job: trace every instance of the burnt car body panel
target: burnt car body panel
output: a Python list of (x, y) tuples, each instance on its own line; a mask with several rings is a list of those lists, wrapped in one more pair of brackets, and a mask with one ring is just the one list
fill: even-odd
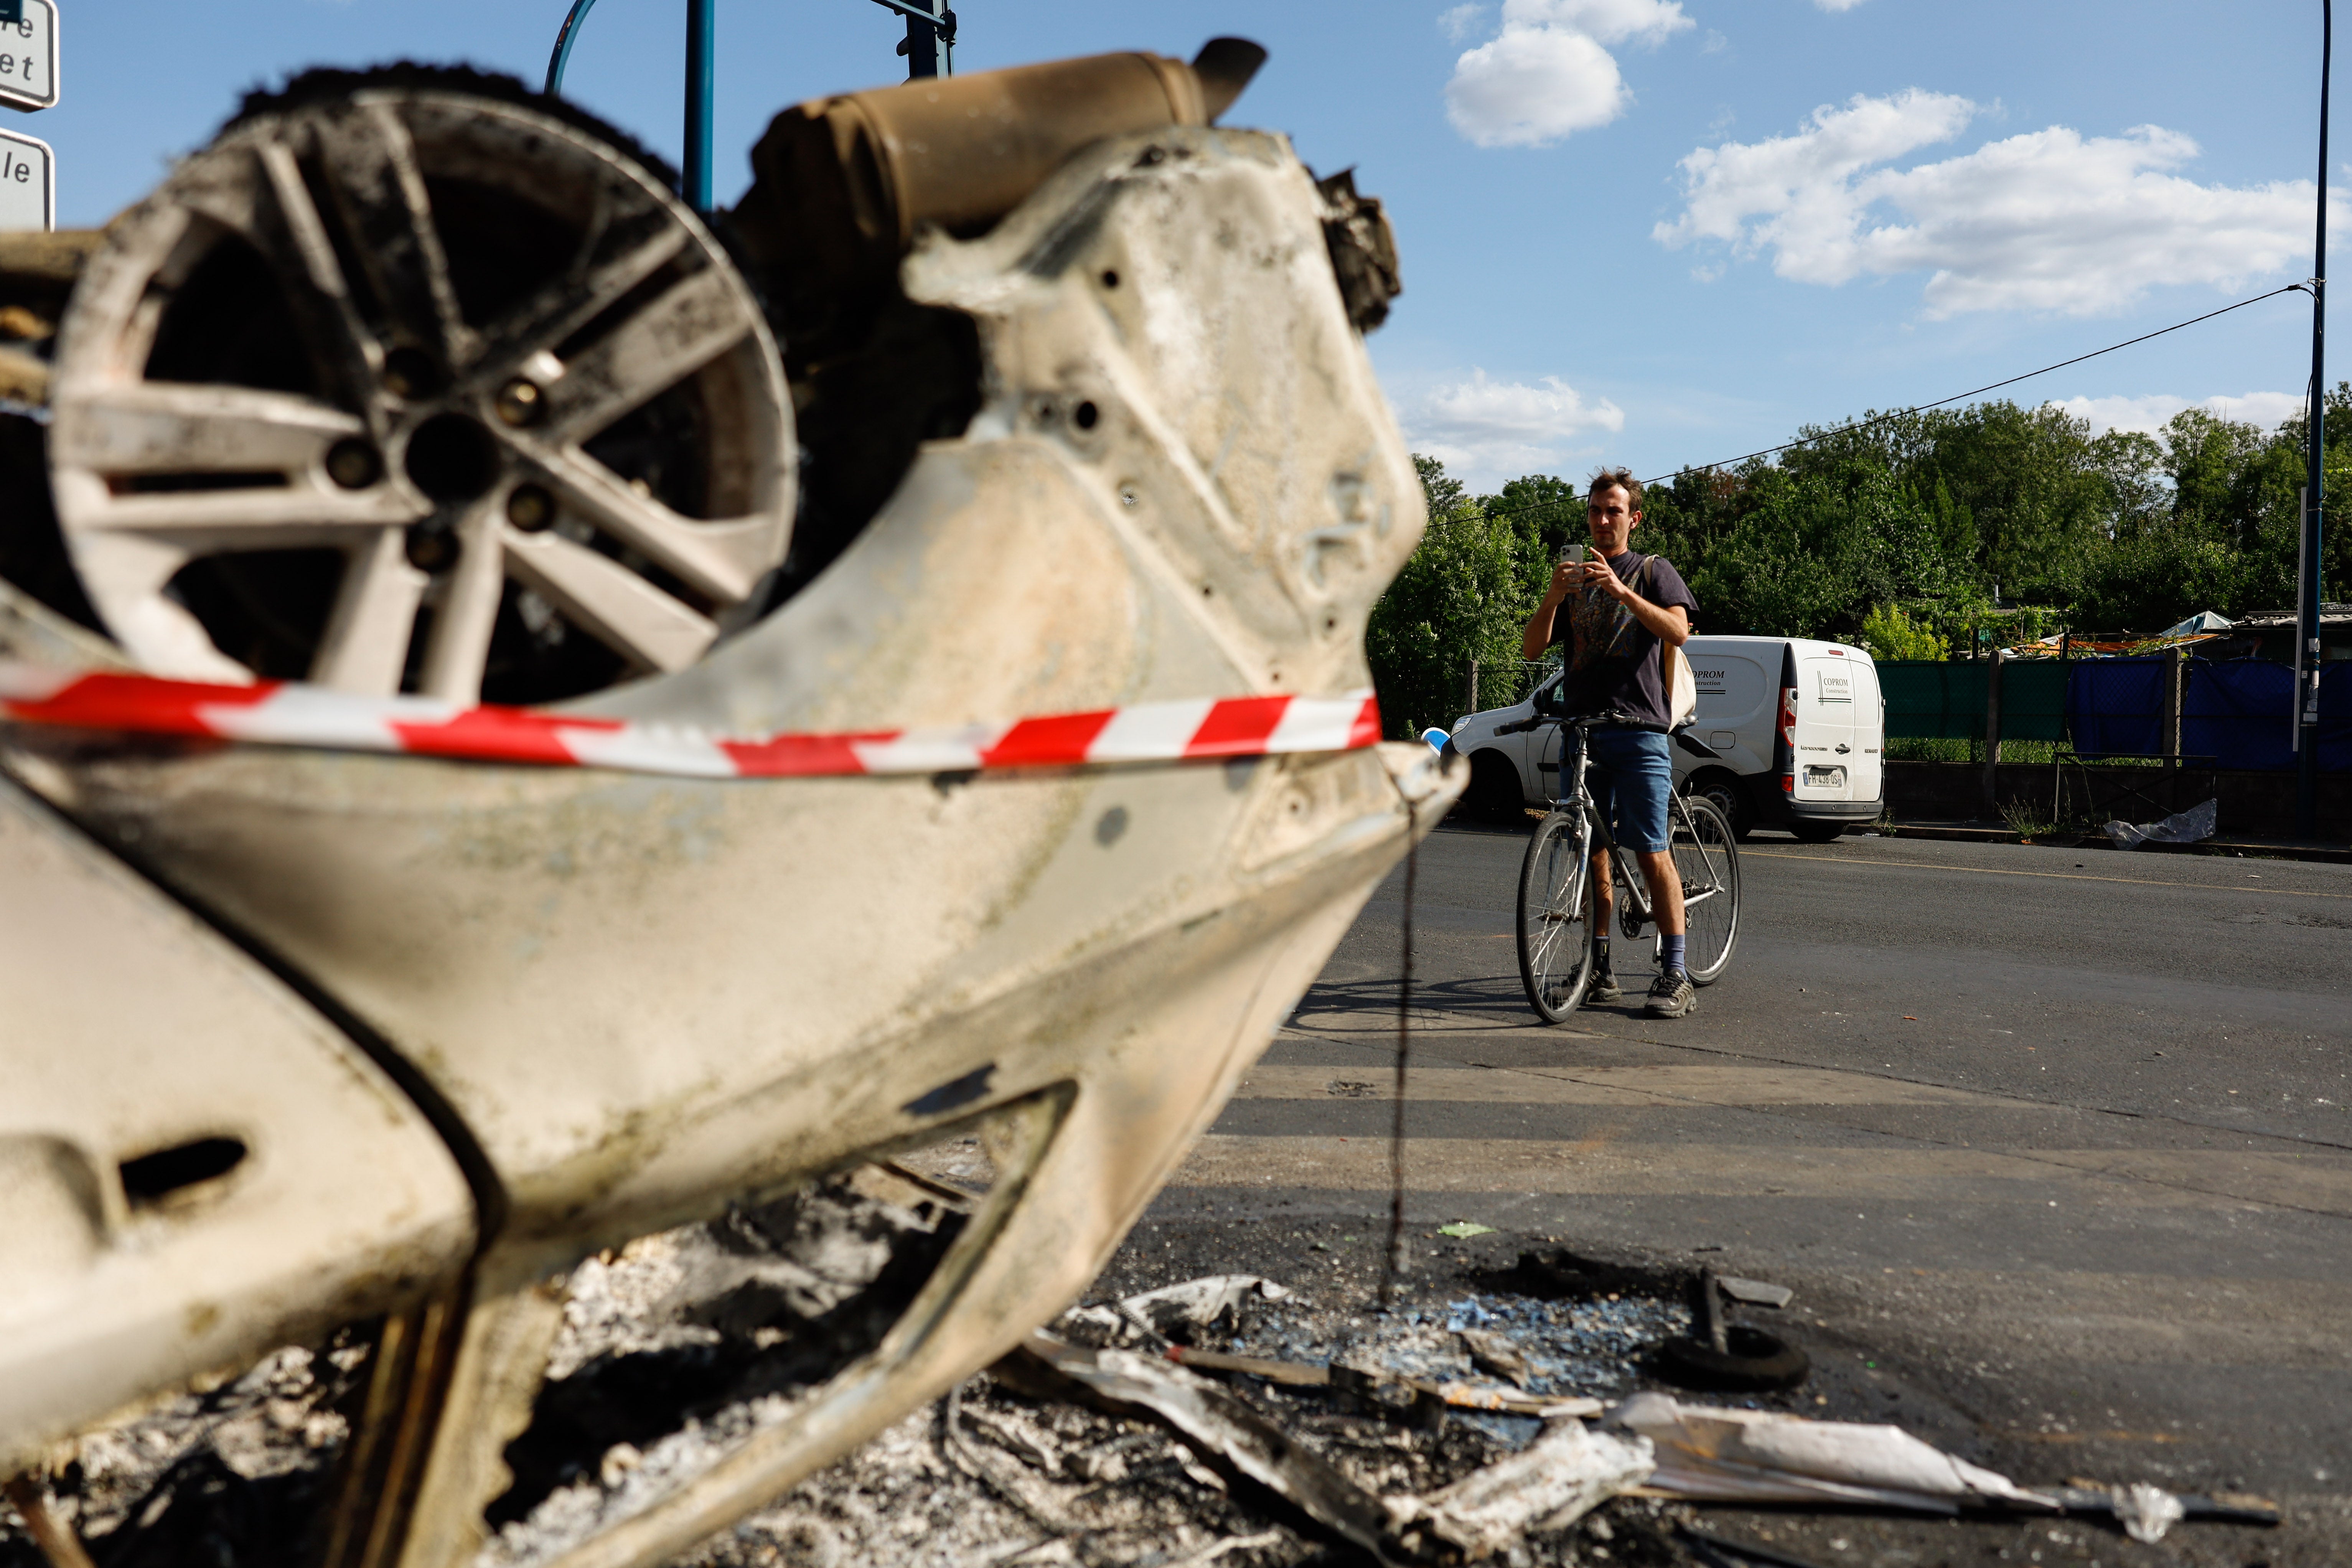
[[(0, 727), (0, 764), (49, 804), (0, 798), (5, 822), (54, 809), (140, 871), (110, 870), (118, 897), (184, 900), (335, 1006), (306, 1048), (381, 1089), (355, 1040), (394, 1057), (466, 1155), (473, 1203), (449, 1149), (397, 1215), (354, 1201), (341, 1248), (307, 1292), (245, 1298), (217, 1360), (363, 1312), (389, 1313), (420, 1350), (371, 1406), (331, 1561), (440, 1566), (471, 1559), (508, 1473), (500, 1450), (530, 1422), (572, 1268), (595, 1252), (961, 1131), (987, 1145), (995, 1176), (896, 1324), (718, 1461), (610, 1518), (560, 1561), (622, 1566), (670, 1555), (1004, 1352), (1081, 1291), (1285, 1019), (1382, 875), (1447, 809), (1465, 780), (1423, 746), (881, 778), (701, 779)], [(685, 668), (572, 700), (557, 710), (730, 733), (892, 731), (1223, 697), (1362, 691), (1365, 617), (1422, 531), (1421, 491), (1333, 268), (1331, 233), (1365, 231), (1378, 207), (1318, 186), (1278, 135), (1174, 123), (1093, 141), (975, 237), (918, 226), (896, 279), (907, 301), (968, 320), (979, 347), (975, 411), (960, 435), (922, 440), (878, 513), (783, 605)], [(108, 1384), (71, 1336), (58, 1342), (58, 1383), (83, 1388), (74, 1420), (194, 1370), (195, 1349)], [(48, 983), (71, 988), (121, 960), (100, 944), (61, 937)], [(370, 1168), (354, 1142), (350, 1167), (320, 1175), (318, 1205)], [(16, 1448), (63, 1428), (48, 1420), (0, 1426)], [(268, 975), (214, 932), (215, 962)], [(412, 1104), (399, 1139), (428, 1126)]]

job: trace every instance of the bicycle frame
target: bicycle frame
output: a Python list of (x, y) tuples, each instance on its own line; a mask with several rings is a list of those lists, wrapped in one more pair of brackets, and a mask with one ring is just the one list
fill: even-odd
[[(1561, 762), (1556, 766), (1550, 810), (1558, 812), (1574, 803), (1593, 832), (1595, 847), (1608, 853), (1616, 881), (1625, 889), (1626, 900), (1619, 911), (1619, 925), (1627, 940), (1636, 940), (1654, 919), (1646, 880), (1625, 849), (1617, 843), (1591, 793), (1586, 776), (1593, 764), (1587, 739), (1595, 721), (1569, 718), (1552, 718), (1537, 721), (1558, 731), (1562, 742)], [(1684, 830), (1697, 837), (1682, 794), (1669, 793), (1669, 835), (1677, 818)], [(1694, 892), (1685, 889), (1685, 909), (1714, 897), (1719, 889), (1710, 887)], [(1569, 772), (1570, 737), (1574, 737), (1575, 775), (1573, 791), (1563, 789)]]

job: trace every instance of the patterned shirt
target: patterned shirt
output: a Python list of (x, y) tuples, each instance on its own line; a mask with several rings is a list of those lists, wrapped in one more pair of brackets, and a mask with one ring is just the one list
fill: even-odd
[[(1561, 688), (1561, 711), (1570, 715), (1620, 714), (1640, 727), (1664, 731), (1669, 728), (1668, 699), (1662, 681), (1660, 638), (1641, 624), (1630, 609), (1597, 585), (1578, 590), (1555, 613), (1551, 642), (1569, 645), (1568, 675)], [(1680, 605), (1693, 620), (1698, 606), (1677, 570), (1660, 556), (1642, 556), (1629, 551), (1609, 559), (1612, 571), (1642, 598), (1662, 609)]]

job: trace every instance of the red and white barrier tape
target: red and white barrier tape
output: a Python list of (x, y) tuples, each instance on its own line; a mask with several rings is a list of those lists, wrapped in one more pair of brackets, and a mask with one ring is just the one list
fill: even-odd
[(464, 707), (426, 698), (357, 696), (299, 684), (216, 685), (120, 674), (81, 674), (0, 663), (0, 720), (90, 729), (214, 738), (226, 741), (719, 778), (908, 773), (1329, 752), (1370, 746), (1381, 738), (1377, 702), (1368, 690), (1336, 698), (1271, 696), (1150, 703), (1101, 710), (1031, 717), (998, 725), (731, 737), (662, 724), (494, 706)]

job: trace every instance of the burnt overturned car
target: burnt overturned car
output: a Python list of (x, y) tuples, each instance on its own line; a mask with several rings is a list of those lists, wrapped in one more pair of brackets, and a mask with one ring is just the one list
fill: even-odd
[(328, 1497), (302, 1539), (311, 1561), (439, 1568), (498, 1552), (492, 1526), (539, 1503), (590, 1366), (584, 1282), (613, 1250), (702, 1226), (670, 1312), (731, 1413), (686, 1458), (605, 1488), (535, 1560), (619, 1567), (668, 1558), (1003, 1353), (1080, 1293), (1311, 981), (1376, 881), (1460, 790), (1424, 746), (1380, 744), (1362, 642), (1367, 611), (1421, 534), (1420, 488), (1362, 348), (1396, 288), (1386, 221), (1345, 175), (1318, 183), (1279, 135), (1217, 127), (1263, 53), (1219, 39), (1193, 60), (1114, 55), (844, 95), (786, 110), (757, 145), (747, 196), (706, 223), (629, 140), (556, 101), (457, 68), (312, 73), (261, 99), (102, 233), (0, 238), (0, 908), (1, 1473), (29, 1518), (78, 1432), (291, 1346), (330, 1344), (351, 1377)]

